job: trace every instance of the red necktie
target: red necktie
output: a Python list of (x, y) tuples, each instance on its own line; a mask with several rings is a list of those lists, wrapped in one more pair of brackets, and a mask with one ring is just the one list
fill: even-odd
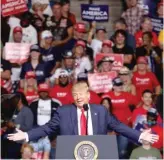
[(86, 122), (87, 124), (86, 118), (84, 113), (84, 109), (82, 107), (81, 112), (80, 124), (81, 130), (81, 135), (86, 135)]

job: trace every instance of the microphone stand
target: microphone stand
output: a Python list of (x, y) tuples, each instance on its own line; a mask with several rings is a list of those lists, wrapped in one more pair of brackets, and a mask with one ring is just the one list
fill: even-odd
[(87, 116), (86, 119), (87, 117), (86, 130), (86, 135), (88, 135), (88, 111), (89, 109), (88, 104), (84, 104), (83, 107), (86, 112), (87, 110)]

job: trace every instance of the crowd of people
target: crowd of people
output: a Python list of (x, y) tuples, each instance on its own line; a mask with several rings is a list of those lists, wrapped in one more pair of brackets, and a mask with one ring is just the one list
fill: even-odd
[[(32, 141), (26, 144), (22, 141), (14, 142), (10, 141), (6, 138), (7, 134), (15, 132), (15, 127), (26, 132), (38, 126), (46, 124), (52, 117), (57, 108), (67, 104), (73, 104), (73, 99), (71, 89), (73, 84), (80, 81), (86, 82), (89, 87), (88, 75), (92, 73), (108, 73), (113, 72), (114, 59), (109, 55), (112, 54), (123, 54), (123, 65), (117, 72), (117, 76), (112, 79), (112, 87), (110, 91), (98, 93), (90, 89), (90, 104), (101, 104), (107, 108), (109, 112), (115, 116), (121, 122), (136, 130), (140, 130), (151, 129), (152, 132), (160, 136), (158, 142), (151, 144), (145, 141), (141, 147), (133, 143), (123, 136), (118, 134), (114, 130), (109, 130), (109, 135), (113, 134), (117, 136), (119, 159), (127, 158), (134, 159), (145, 158), (150, 159), (154, 157), (160, 159), (163, 155), (163, 62), (163, 46), (164, 42), (163, 37), (163, 30), (157, 35), (152, 29), (152, 23), (150, 18), (146, 14), (143, 9), (138, 7), (137, 0), (127, 0), (127, 8), (113, 24), (113, 34), (109, 35), (105, 26), (96, 24), (96, 22), (90, 23), (90, 29), (87, 22), (77, 22), (76, 17), (76, 13), (71, 13), (69, 0), (54, 1), (44, 0), (32, 0), (29, 6), (29, 10), (19, 14), (1, 18), (2, 22), (1, 53), (1, 99), (2, 113), (1, 121), (2, 159), (12, 159), (16, 158), (29, 159), (55, 159), (56, 135), (41, 138), (37, 141)], [(11, 42), (17, 44), (30, 44), (28, 59), (24, 62), (13, 63), (6, 58), (7, 48), (6, 44)], [(110, 54), (106, 57), (105, 55), (95, 66), (95, 58), (97, 54)], [(163, 18), (159, 8), (163, 7), (164, 3), (162, 0), (157, 5), (159, 14)]]

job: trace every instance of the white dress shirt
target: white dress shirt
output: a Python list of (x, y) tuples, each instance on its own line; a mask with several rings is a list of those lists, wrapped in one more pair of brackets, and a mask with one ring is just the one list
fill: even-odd
[[(88, 135), (93, 135), (93, 131), (92, 120), (90, 108), (89, 103), (88, 105), (88, 109), (89, 107), (88, 112)], [(82, 115), (81, 108), (80, 110), (77, 106), (77, 113), (78, 127), (78, 135), (81, 135), (81, 130), (80, 123), (81, 113)], [(87, 119), (87, 111), (84, 112), (84, 113)]]

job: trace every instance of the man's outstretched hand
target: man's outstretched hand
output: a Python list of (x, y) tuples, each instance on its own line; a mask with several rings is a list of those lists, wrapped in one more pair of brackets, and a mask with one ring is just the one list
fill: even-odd
[(157, 142), (159, 140), (159, 136), (151, 133), (151, 129), (150, 129), (143, 131), (140, 136), (140, 140), (142, 144), (142, 140), (149, 141), (147, 142), (153, 143)]
[(22, 131), (16, 128), (17, 133), (12, 134), (8, 134), (8, 137), (6, 137), (10, 140), (14, 141), (25, 140), (26, 139), (25, 132)]

